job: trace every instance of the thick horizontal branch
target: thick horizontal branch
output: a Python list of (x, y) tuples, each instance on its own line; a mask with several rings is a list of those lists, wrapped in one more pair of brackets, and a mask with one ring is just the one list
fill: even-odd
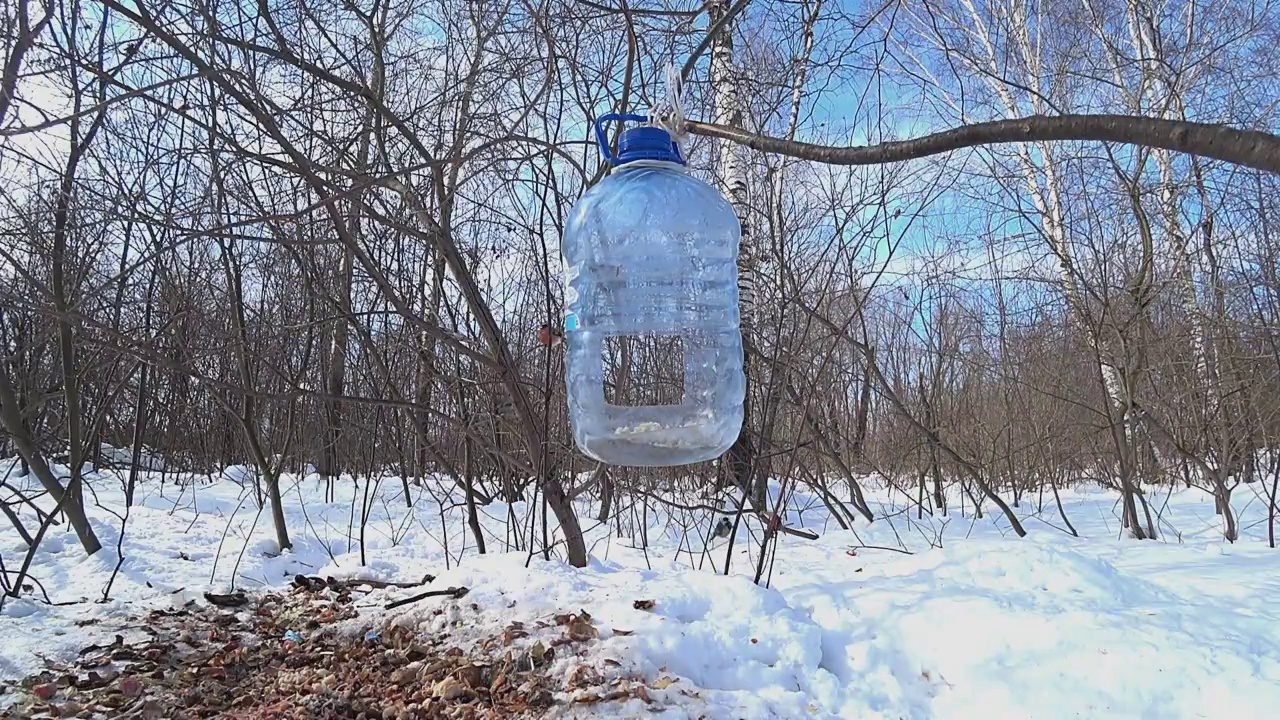
[(633, 8), (627, 7), (625, 3), (620, 7), (616, 7), (586, 0), (578, 0), (579, 4), (604, 12), (612, 14), (629, 14), (637, 16), (674, 17), (691, 18), (701, 14), (705, 9), (705, 5), (691, 10), (676, 10)]
[(835, 165), (872, 165), (905, 161), (983, 145), (1023, 142), (1068, 141), (1089, 141), (1112, 142), (1158, 148), (1210, 158), (1269, 172), (1280, 173), (1280, 136), (1221, 125), (1133, 116), (1087, 115), (1036, 116), (966, 125), (913, 139), (866, 146), (833, 147), (752, 134), (735, 128), (690, 121), (687, 130), (694, 134), (731, 140), (761, 151)]

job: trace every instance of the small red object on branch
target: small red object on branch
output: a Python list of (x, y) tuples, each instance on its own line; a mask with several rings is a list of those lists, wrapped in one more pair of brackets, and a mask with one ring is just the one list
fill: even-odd
[(767, 521), (767, 530), (772, 533), (776, 533), (781, 529), (782, 525), (781, 517), (776, 513), (766, 513)]
[(554, 347), (560, 345), (563, 340), (563, 334), (561, 330), (557, 329), (552, 329), (549, 324), (543, 323), (539, 329), (538, 334), (538, 340), (541, 345), (545, 347)]

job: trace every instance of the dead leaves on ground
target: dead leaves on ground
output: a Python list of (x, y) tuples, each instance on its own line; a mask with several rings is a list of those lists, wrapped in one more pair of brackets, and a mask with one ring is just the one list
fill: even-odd
[[(571, 674), (571, 702), (578, 704), (592, 704), (612, 702), (619, 702), (635, 699), (652, 706), (658, 702), (650, 693), (650, 689), (664, 691), (680, 680), (666, 675), (661, 676), (648, 685), (638, 678), (632, 677), (616, 677), (607, 683), (597, 675), (593, 678), (596, 682), (575, 691), (573, 687)], [(682, 694), (690, 695), (689, 691), (681, 691)]]
[[(207, 595), (208, 604), (153, 611), (138, 623), (148, 637), (131, 644), (119, 635), (109, 644), (87, 646), (73, 664), (51, 666), (23, 683), (25, 702), (0, 714), (0, 718), (132, 717), (145, 719), (232, 718), (239, 720), (281, 720), (288, 718), (409, 720), (416, 718), (483, 720), (542, 717), (556, 703), (577, 705), (632, 700), (654, 702), (642, 679), (624, 675), (622, 663), (609, 657), (590, 664), (589, 647), (602, 633), (588, 611), (558, 614), (529, 626), (511, 621), (500, 633), (471, 642), (466, 650), (452, 643), (448, 633), (429, 633), (393, 622), (371, 629), (341, 622), (357, 617), (351, 592), (363, 583), (299, 576), (290, 590), (282, 593)], [(636, 609), (652, 610), (653, 600), (637, 600)], [(612, 634), (624, 636), (632, 632), (614, 629)]]
[(565, 627), (568, 640), (575, 642), (585, 642), (599, 637), (599, 631), (592, 623), (592, 616), (583, 609), (577, 614), (559, 614), (554, 617), (556, 625)]

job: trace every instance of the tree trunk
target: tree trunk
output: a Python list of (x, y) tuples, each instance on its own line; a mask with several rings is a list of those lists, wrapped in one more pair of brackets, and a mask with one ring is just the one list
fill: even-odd
[[(151, 365), (143, 361), (139, 371), (138, 399), (135, 408), (135, 414), (131, 452), (131, 461), (125, 489), (125, 497), (126, 507), (131, 507), (133, 503), (137, 477), (148, 423), (151, 387), (150, 386)], [(152, 329), (153, 303), (156, 273), (152, 272), (149, 277), (146, 307), (144, 311), (144, 331), (149, 337)]]
[[(339, 276), (336, 313), (340, 316), (333, 322), (332, 339), (327, 361), (327, 374), (325, 380), (326, 393), (330, 396), (325, 402), (326, 425), (319, 472), (329, 482), (327, 499), (332, 502), (332, 482), (342, 472), (339, 463), (339, 443), (341, 436), (342, 410), (337, 398), (344, 394), (349, 335), (352, 307), (352, 290), (355, 256), (351, 247), (343, 245)], [(370, 150), (373, 140), (375, 110), (370, 106), (365, 112), (354, 171), (362, 175), (368, 171)], [(351, 202), (351, 214), (348, 222), (350, 237), (356, 242), (363, 241), (363, 225), (361, 217), (364, 192), (355, 194)], [(371, 92), (380, 97), (383, 83), (379, 33), (371, 32), (374, 48), (375, 64)]]
[(278, 469), (273, 469), (267, 472), (265, 477), (277, 543), (280, 551), (291, 549), (291, 542), (287, 530), (287, 524), (283, 509)]
[(26, 432), (6, 364), (0, 361), (0, 423), (12, 439), (19, 453), (54, 501), (58, 503), (86, 552), (91, 555), (101, 549), (101, 544), (86, 516), (83, 504), (71, 502), (72, 498), (62, 499), (66, 491), (54, 474), (33, 440)]
[(1226, 469), (1220, 469), (1214, 483), (1214, 495), (1217, 512), (1222, 516), (1224, 538), (1229, 542), (1235, 543), (1239, 538), (1238, 522), (1231, 504), (1232, 489), (1227, 483), (1224, 476)]
[[(136, 403), (130, 466), (125, 489), (125, 501), (127, 508), (133, 505), (136, 483), (147, 424), (147, 414), (150, 393), (149, 378), (150, 365), (142, 363), (139, 373), (139, 380), (138, 399)], [(148, 314), (151, 309), (148, 305)]]
[(598, 521), (605, 522), (610, 515), (616, 491), (614, 481), (608, 467), (602, 463), (597, 470), (600, 475), (600, 509), (597, 518)]
[[(721, 141), (719, 145), (719, 187), (733, 208), (740, 224), (741, 237), (737, 262), (738, 267), (739, 315), (744, 347), (744, 369), (746, 378), (743, 425), (735, 442), (728, 451), (726, 459), (733, 480), (750, 498), (754, 509), (763, 510), (767, 497), (767, 474), (756, 467), (756, 449), (751, 436), (755, 415), (753, 398), (754, 384), (755, 291), (757, 264), (757, 247), (749, 217), (746, 155), (744, 147), (737, 143)], [(710, 67), (715, 123), (741, 129), (743, 118), (743, 101), (740, 74), (735, 62), (734, 37), (737, 18), (723, 22), (713, 42)], [(714, 26), (721, 22), (730, 10), (728, 0), (719, 0), (709, 8), (709, 22)]]
[(1060, 496), (1055, 479), (1050, 478), (1050, 482), (1056, 505), (1061, 518), (1070, 532), (1075, 538), (1080, 536), (1066, 515)]
[[(73, 194), (75, 190), (75, 180), (80, 160), (100, 128), (105, 117), (105, 109), (99, 111), (82, 138), (78, 116), (73, 118), (70, 125), (71, 148), (61, 180), (55, 211), (51, 256), (51, 284), (54, 308), (59, 315), (57, 323), (65, 418), (69, 456), (68, 464), (70, 475), (66, 488), (66, 497), (62, 504), (64, 512), (84, 513), (83, 483), (83, 450), (80, 380), (80, 370), (77, 366), (75, 332), (72, 322), (66, 315), (73, 304), (67, 285), (67, 262)], [(88, 535), (79, 537), (88, 555), (92, 555), (102, 546), (90, 530)], [(82, 100), (78, 92), (74, 100), (77, 109)]]
[(1268, 544), (1273, 550), (1276, 546), (1275, 527), (1276, 523), (1278, 492), (1280, 492), (1280, 457), (1273, 456), (1271, 463), (1271, 473), (1272, 481), (1268, 496), (1268, 506), (1267, 510), (1268, 524)]
[(468, 523), (472, 532), (477, 545), (478, 553), (483, 555), (486, 551), (486, 545), (481, 525), (478, 516), (476, 497), (474, 486), (475, 481), (473, 463), (473, 451), (472, 447), (473, 441), (468, 433), (463, 438), (463, 466), (464, 484)]

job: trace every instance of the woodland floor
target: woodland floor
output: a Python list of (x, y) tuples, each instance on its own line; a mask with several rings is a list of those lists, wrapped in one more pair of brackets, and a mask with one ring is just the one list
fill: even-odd
[[(817, 541), (784, 535), (775, 554), (758, 563), (759, 524), (745, 522), (733, 549), (710, 533), (719, 516), (670, 504), (705, 502), (689, 496), (622, 506), (618, 522), (596, 525), (590, 501), (580, 506), (592, 559), (581, 569), (528, 552), (530, 536), (541, 536), (540, 503), (490, 504), (480, 512), (488, 553), (478, 555), (456, 489), (434, 482), (410, 486), (412, 508), (397, 478), (339, 482), (331, 500), (316, 478), (289, 478), (284, 499), (293, 548), (280, 553), (268, 520), (243, 482), (243, 469), (232, 468), (210, 480), (175, 483), (173, 475), (147, 477), (126, 522), (116, 475), (94, 474), (92, 519), (105, 549), (86, 558), (65, 526), (53, 526), (35, 556), (25, 591), (0, 611), (0, 717), (451, 718), (873, 718), (921, 720), (1273, 718), (1280, 695), (1280, 552), (1266, 546), (1266, 508), (1257, 486), (1242, 486), (1235, 495), (1244, 539), (1226, 543), (1210, 497), (1194, 488), (1151, 493), (1161, 539), (1141, 542), (1123, 537), (1114, 495), (1091, 487), (1064, 490), (1061, 502), (1079, 537), (1069, 534), (1051, 495), (1024, 497), (1017, 511), (1030, 534), (1018, 539), (1003, 518), (952, 502), (947, 514), (920, 513), (903, 493), (866, 483), (877, 520), (842, 531), (821, 502), (801, 492), (785, 493), (786, 523), (818, 534)], [(0, 555), (10, 573), (26, 552), (16, 533), (0, 533)]]
[(653, 704), (644, 680), (609, 671), (622, 663), (604, 663), (604, 674), (581, 661), (585, 647), (599, 635), (589, 615), (566, 613), (529, 626), (517, 621), (507, 624), (499, 635), (476, 634), (467, 619), (482, 614), (479, 605), (467, 602), (462, 587), (440, 591), (447, 600), (430, 611), (430, 618), (454, 617), (443, 627), (418, 628), (417, 615), (383, 617), (377, 624), (362, 620), (356, 604), (378, 593), (371, 585), (300, 576), (288, 591), (208, 595), (203, 603), (192, 599), (181, 607), (153, 610), (139, 618), (117, 618), (121, 625), (137, 629), (132, 643), (119, 633), (109, 644), (88, 644), (69, 662), (49, 662), (44, 670), (22, 679), (15, 690), (21, 701), (0, 714), (3, 718), (239, 718), (245, 720), (454, 718), (472, 720), (565, 716), (587, 706), (599, 706), (604, 714), (628, 699)]

